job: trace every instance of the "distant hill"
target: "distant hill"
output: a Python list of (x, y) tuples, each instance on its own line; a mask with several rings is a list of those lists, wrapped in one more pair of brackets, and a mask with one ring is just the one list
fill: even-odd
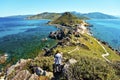
[(57, 19), (53, 21), (49, 22), (52, 24), (58, 24), (62, 25), (69, 26), (82, 23), (83, 21), (69, 12), (66, 12), (61, 15), (63, 16), (61, 16)]
[[(37, 15), (28, 16), (27, 19), (51, 19), (51, 20), (54, 20), (60, 17), (63, 13), (49, 13), (49, 12), (44, 12), (45, 13), (37, 14)], [(81, 16), (77, 16), (79, 19), (90, 19), (86, 17), (81, 15)], [(72, 13), (71, 13), (72, 14)], [(74, 14), (73, 14), (74, 15)], [(76, 16), (76, 15), (75, 15)]]
[(110, 15), (98, 12), (95, 12), (84, 14), (77, 12), (73, 11), (75, 12), (70, 12), (73, 14), (77, 16), (78, 17), (84, 16), (85, 17), (92, 19), (117, 19), (119, 18), (111, 15)]
[(27, 19), (52, 19), (53, 20), (61, 16), (61, 13), (50, 13), (47, 12), (43, 13), (31, 16), (27, 17)]
[(73, 11), (74, 12), (69, 12), (74, 15), (80, 19), (85, 19), (83, 20), (91, 19), (87, 16), (86, 16), (81, 13)]
[(84, 16), (94, 19), (117, 19), (119, 18), (111, 15), (110, 15), (97, 12), (92, 12), (94, 13), (83, 14)]
[(31, 15), (16, 15), (12, 16), (2, 17), (0, 18), (27, 18), (29, 16), (33, 16)]

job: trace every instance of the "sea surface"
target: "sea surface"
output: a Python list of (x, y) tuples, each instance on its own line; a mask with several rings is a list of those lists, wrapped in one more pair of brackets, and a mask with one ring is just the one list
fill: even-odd
[[(38, 55), (39, 50), (40, 50), (46, 46), (47, 45), (51, 46), (50, 47), (56, 44), (56, 41), (54, 40), (48, 38), (49, 37), (48, 36), (51, 31), (55, 31), (58, 29), (54, 26), (51, 26), (46, 24), (46, 23), (51, 20), (27, 20), (23, 18), (15, 17), (9, 17), (5, 18), (0, 18), (0, 50), (4, 51), (8, 56), (8, 59), (5, 64), (1, 65), (0, 64), (0, 69), (2, 66), (6, 66), (9, 63), (14, 64), (12, 63), (16, 63), (19, 59), (24, 58), (33, 58)], [(96, 37), (96, 38), (106, 42), (115, 49), (119, 50), (120, 52), (120, 20), (118, 19), (113, 19), (107, 20), (109, 19), (100, 20), (101, 19), (97, 20), (88, 20), (87, 22), (93, 25), (93, 27), (90, 27), (90, 30), (94, 37)], [(47, 41), (43, 41), (41, 40), (47, 37), (48, 39)]]
[[(38, 55), (39, 51), (47, 45), (50, 47), (54, 46), (56, 43), (56, 41), (48, 38), (49, 33), (52, 31), (56, 31), (58, 29), (54, 26), (51, 26), (46, 23), (51, 20), (26, 20), (25, 18), (11, 17), (7, 17), (5, 18), (0, 18), (0, 50), (4, 51), (8, 56), (8, 59), (5, 64), (1, 65), (0, 66), (0, 67), (5, 65), (9, 63), (14, 64), (12, 63), (16, 63), (19, 59), (24, 58), (33, 58)], [(49, 39), (47, 41), (43, 41), (44, 38), (45, 40), (45, 38)]]
[(90, 27), (90, 30), (94, 37), (97, 37), (95, 38), (102, 40), (100, 41), (105, 41), (106, 42), (113, 48), (120, 51), (120, 19), (102, 19), (104, 20), (100, 19), (102, 20), (99, 19), (97, 20), (90, 20), (86, 21), (93, 25), (93, 27)]

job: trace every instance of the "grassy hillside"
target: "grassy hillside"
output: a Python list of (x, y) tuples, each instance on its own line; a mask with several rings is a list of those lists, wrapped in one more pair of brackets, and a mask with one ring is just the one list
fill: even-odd
[[(31, 72), (30, 66), (36, 66), (40, 67), (45, 70), (48, 71), (52, 72), (53, 70), (54, 56), (57, 51), (59, 51), (63, 53), (63, 64), (67, 64), (70, 59), (74, 59), (78, 62), (77, 63), (70, 65), (70, 63), (65, 73), (60, 76), (61, 79), (57, 79), (60, 80), (97, 80), (119, 80), (120, 78), (120, 70), (119, 66), (120, 65), (116, 65), (117, 62), (119, 64), (120, 60), (120, 56), (114, 51), (109, 48), (108, 46), (98, 42), (95, 38), (91, 36), (86, 33), (81, 34), (80, 32), (78, 37), (75, 33), (74, 35), (74, 27), (69, 28), (65, 27), (64, 28), (68, 30), (61, 29), (62, 34), (60, 32), (60, 35), (65, 35), (60, 41), (58, 38), (58, 43), (55, 48), (50, 49), (49, 53), (48, 53), (44, 51), (43, 53), (43, 51), (35, 58), (32, 61), (25, 65), (26, 66), (22, 69), (26, 69), (30, 71)], [(59, 24), (65, 26), (74, 26), (74, 25), (83, 23), (83, 20), (75, 16), (68, 12), (65, 13), (61, 15), (63, 16), (61, 16), (55, 20), (51, 21), (50, 24)], [(106, 54), (106, 50), (110, 55), (106, 57), (110, 62), (110, 63), (106, 61), (104, 57), (101, 56), (104, 54)], [(48, 54), (50, 54), (45, 56), (46, 53)], [(54, 33), (58, 33), (57, 31)], [(14, 76), (16, 75), (12, 75), (12, 77)], [(67, 77), (68, 79), (65, 78)], [(15, 71), (17, 71), (16, 69)]]
[[(53, 66), (53, 56), (56, 52), (58, 50), (63, 53), (63, 63), (65, 64), (68, 60), (72, 58), (73, 59), (77, 60), (77, 63), (72, 65), (68, 68), (68, 72), (63, 75), (65, 76), (61, 76), (61, 79), (59, 80), (67, 80), (66, 77), (68, 74), (70, 80), (88, 80), (111, 80), (119, 80), (120, 77), (119, 76), (120, 73), (119, 68), (117, 69), (113, 67), (115, 66), (111, 65), (115, 63), (114, 62), (120, 61), (120, 56), (118, 55), (113, 51), (108, 48), (108, 46), (101, 44), (107, 49), (109, 53), (110, 51), (110, 56), (106, 57), (113, 63), (111, 64), (108, 64), (102, 56), (102, 54), (105, 54), (105, 52), (104, 50), (97, 42), (93, 37), (86, 34), (81, 34), (81, 36), (80, 37), (76, 37), (73, 35), (71, 35), (70, 40), (71, 41), (67, 41), (64, 43), (71, 43), (73, 44), (69, 46), (65, 45), (66, 46), (62, 45), (62, 46), (60, 45), (53, 49), (52, 54), (52, 56), (46, 57), (42, 56), (38, 56), (35, 60), (28, 64), (30, 65), (27, 66), (31, 65), (35, 65), (39, 66), (48, 71), (53, 71), (52, 64)], [(73, 75), (75, 76), (72, 76)]]
[[(74, 57), (74, 55), (84, 56), (94, 58), (100, 59), (104, 60), (102, 56), (102, 54), (105, 54), (105, 52), (102, 47), (98, 44), (96, 40), (95, 41), (93, 37), (86, 34), (82, 34), (81, 37), (77, 38), (73, 35), (72, 34), (73, 38), (72, 36), (70, 43), (71, 42), (76, 45), (63, 47), (60, 46), (55, 49), (56, 50), (54, 51), (59, 50), (64, 53), (62, 54), (66, 57), (68, 57), (69, 54), (70, 56)], [(111, 61), (120, 61), (120, 56), (118, 55), (113, 51), (109, 48), (108, 47), (108, 46), (101, 44), (107, 49), (110, 54), (110, 56), (108, 56), (108, 59)], [(70, 53), (67, 52), (70, 52), (72, 50), (76, 49), (77, 46), (78, 48), (78, 49)]]
[(54, 24), (58, 24), (66, 26), (74, 26), (76, 24), (80, 24), (84, 21), (81, 19), (80, 19), (77, 17), (73, 15), (69, 12), (66, 12), (61, 15), (63, 16), (61, 16), (57, 19), (49, 23)]
[[(114, 68), (115, 67), (110, 64), (109, 65), (101, 55), (106, 53), (105, 52), (103, 49), (97, 42), (93, 37), (86, 34), (81, 34), (80, 38), (73, 35), (70, 36), (70, 40), (68, 42), (68, 40), (64, 43), (72, 43), (72, 45), (59, 45), (55, 48), (52, 51), (52, 55), (50, 56), (43, 56), (44, 52), (40, 53), (40, 55), (35, 58), (30, 62), (29, 61), (23, 69), (26, 69), (30, 71), (31, 72), (30, 66), (32, 65), (35, 66), (37, 65), (38, 66), (45, 70), (53, 72), (53, 65), (54, 61), (53, 57), (57, 50), (58, 50), (63, 53), (63, 63), (65, 64), (68, 60), (72, 58), (78, 61), (76, 63), (72, 65), (68, 68), (68, 73), (67, 71), (64, 75), (60, 76), (60, 79), (58, 80), (67, 80), (66, 77), (68, 77), (67, 75), (69, 75), (69, 77), (70, 80), (119, 80), (120, 77), (119, 76), (120, 72), (118, 67), (118, 69)], [(116, 62), (120, 60), (120, 56), (118, 56), (115, 52), (111, 50), (105, 45), (101, 44), (109, 51), (110, 51), (110, 56), (113, 56), (109, 58), (107, 58), (111, 61), (112, 61)], [(12, 77), (16, 75), (11, 74)], [(43, 80), (45, 80), (44, 78)]]
[(31, 16), (27, 17), (27, 19), (49, 19), (53, 20), (56, 19), (62, 15), (59, 13), (50, 13), (46, 12), (44, 13), (43, 13)]

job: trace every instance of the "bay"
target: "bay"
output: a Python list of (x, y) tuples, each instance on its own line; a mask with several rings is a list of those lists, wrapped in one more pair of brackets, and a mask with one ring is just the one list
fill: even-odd
[[(26, 59), (29, 58), (33, 58), (37, 56), (40, 50), (41, 51), (46, 45), (50, 45), (48, 46), (51, 47), (55, 45), (56, 43), (56, 41), (49, 38), (48, 37), (48, 36), (51, 31), (55, 31), (58, 29), (54, 26), (47, 25), (47, 22), (51, 20), (27, 20), (23, 18), (0, 18), (0, 50), (1, 50), (8, 54), (8, 59), (5, 64), (1, 65), (0, 64), (0, 68), (2, 66), (6, 66), (9, 62), (9, 64), (13, 64), (17, 62), (18, 60), (22, 58)], [(46, 38), (48, 38), (48, 40), (47, 41), (43, 41), (41, 40)]]

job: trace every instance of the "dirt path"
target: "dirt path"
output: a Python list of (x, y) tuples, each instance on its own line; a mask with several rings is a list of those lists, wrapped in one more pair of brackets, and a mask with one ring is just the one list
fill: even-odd
[(112, 62), (108, 59), (106, 57), (110, 55), (105, 48), (99, 41), (94, 38), (95, 42), (96, 40), (98, 44), (102, 47), (106, 54), (102, 54), (102, 56), (107, 62), (111, 63)]
[(76, 46), (76, 48), (71, 51), (68, 52), (68, 54), (69, 54), (77, 50), (79, 50), (78, 46)]
[[(102, 54), (102, 56), (107, 62), (111, 63), (112, 62), (108, 59), (106, 57), (110, 55), (105, 48), (99, 41), (94, 38), (95, 41), (102, 47), (105, 52), (105, 54)], [(76, 48), (71, 51), (68, 52), (68, 54), (69, 54), (77, 50), (79, 50), (78, 46), (76, 46)]]

